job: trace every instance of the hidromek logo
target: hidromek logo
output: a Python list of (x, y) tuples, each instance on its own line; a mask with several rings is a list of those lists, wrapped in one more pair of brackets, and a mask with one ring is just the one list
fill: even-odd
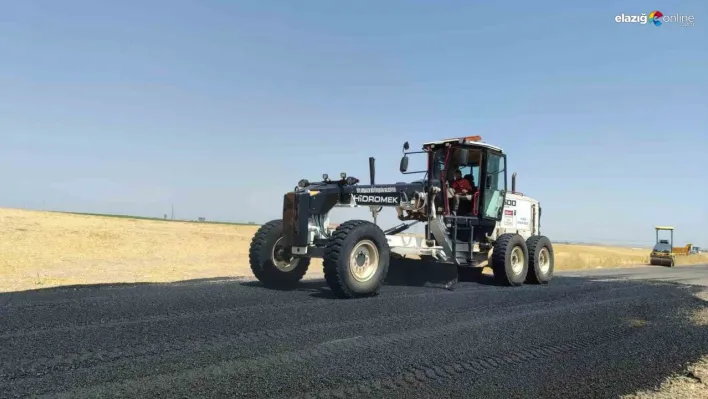
[(355, 199), (357, 203), (362, 203), (385, 204), (389, 204), (394, 205), (398, 204), (399, 198), (394, 196), (388, 196), (366, 195), (355, 195)]

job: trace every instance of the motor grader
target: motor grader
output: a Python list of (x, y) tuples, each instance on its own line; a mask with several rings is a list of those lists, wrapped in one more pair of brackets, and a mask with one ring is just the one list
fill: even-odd
[[(284, 195), (282, 218), (268, 222), (259, 228), (252, 240), (250, 248), (250, 264), (252, 272), (265, 286), (276, 287), (292, 286), (302, 279), (309, 267), (311, 258), (322, 258), (325, 280), (334, 294), (341, 298), (373, 296), (378, 292), (387, 275), (390, 262), (409, 255), (415, 255), (423, 261), (455, 266), (460, 276), (477, 274), (485, 267), (490, 267), (497, 282), (509, 286), (519, 286), (525, 283), (546, 284), (552, 279), (554, 268), (554, 251), (550, 240), (540, 232), (541, 207), (538, 201), (516, 191), (514, 173), (508, 190), (507, 157), (501, 148), (484, 142), (479, 135), (424, 143), (421, 151), (408, 152), (410, 143), (404, 142), (400, 171), (403, 175), (422, 174), (422, 179), (406, 183), (375, 184), (375, 159), (369, 158), (370, 184), (363, 186), (358, 178), (341, 173), (338, 180), (324, 174), (321, 181), (300, 180), (294, 190)], [(370, 207), (374, 221), (348, 220), (333, 228), (329, 227), (330, 213), (337, 207)], [(375, 223), (378, 214), (386, 207), (395, 209), (402, 224), (383, 230)], [(418, 171), (408, 171), (409, 155), (421, 154), (427, 159), (427, 169)], [(425, 236), (404, 236), (400, 234), (419, 222), (425, 225)], [(471, 189), (461, 193), (453, 191), (455, 176), (466, 179)]]

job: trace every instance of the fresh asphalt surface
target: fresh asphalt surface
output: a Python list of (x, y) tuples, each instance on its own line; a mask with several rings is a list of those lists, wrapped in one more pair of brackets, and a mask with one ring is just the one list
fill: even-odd
[(655, 267), (558, 273), (549, 286), (498, 287), (487, 279), (459, 283), (453, 292), (432, 284), (423, 285), (420, 277), (401, 284), (401, 271), (392, 270), (390, 282), (377, 297), (357, 300), (335, 300), (322, 281), (304, 282), (293, 291), (266, 290), (257, 283), (234, 280), (193, 281), (175, 284), (140, 284), (50, 289), (0, 295), (0, 397), (9, 397), (225, 397), (313, 397), (410, 398), (611, 397), (651, 388), (708, 352), (708, 330), (690, 320), (690, 314), (706, 306), (694, 295), (708, 286), (708, 265), (673, 268)]

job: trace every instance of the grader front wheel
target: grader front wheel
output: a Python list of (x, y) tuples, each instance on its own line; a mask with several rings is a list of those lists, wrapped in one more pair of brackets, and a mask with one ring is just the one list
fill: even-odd
[(289, 255), (285, 248), (281, 245), (282, 239), (283, 224), (282, 220), (273, 220), (260, 227), (252, 240), (249, 253), (250, 267), (256, 278), (267, 287), (278, 288), (288, 288), (293, 286), (303, 278), (310, 264), (310, 258), (295, 258)]
[(390, 256), (390, 251), (385, 234), (378, 226), (370, 222), (362, 220), (352, 220), (340, 224), (333, 233), (325, 249), (323, 260), (323, 267), (325, 278), (330, 288), (337, 297), (344, 298), (356, 298), (376, 295), (385, 280), (388, 271)]

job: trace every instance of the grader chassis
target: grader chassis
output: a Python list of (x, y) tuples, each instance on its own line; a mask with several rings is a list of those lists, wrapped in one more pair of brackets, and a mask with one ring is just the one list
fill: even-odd
[[(419, 152), (407, 152), (409, 145), (405, 143), (399, 171), (404, 174), (424, 173), (424, 178), (409, 183), (375, 184), (375, 160), (370, 158), (370, 185), (360, 185), (357, 178), (342, 173), (339, 180), (332, 180), (325, 174), (319, 183), (302, 179), (295, 189), (284, 196), (282, 219), (273, 220), (262, 226), (253, 237), (250, 249), (250, 265), (255, 277), (268, 287), (291, 287), (303, 278), (313, 257), (322, 258), (326, 283), (338, 298), (352, 298), (376, 295), (385, 280), (390, 262), (412, 255), (440, 264), (455, 265), (462, 280), (480, 273), (484, 267), (491, 267), (496, 281), (504, 285), (519, 286), (524, 283), (547, 284), (552, 278), (554, 267), (554, 253), (551, 241), (540, 233), (541, 206), (540, 202), (515, 191), (515, 172), (512, 178), (511, 192), (507, 191), (506, 155), (501, 148), (483, 142), (480, 135), (425, 143)], [(329, 228), (329, 213), (336, 207), (370, 207), (374, 221), (348, 220), (333, 229)], [(460, 199), (458, 213), (450, 211), (454, 202), (449, 191), (450, 181), (458, 169), (470, 182), (481, 181), (480, 186)], [(393, 207), (403, 223), (383, 231), (375, 222), (384, 207)], [(409, 173), (408, 169), (408, 154), (426, 154), (428, 169)], [(417, 223), (425, 223), (425, 237), (418, 237), (398, 235)]]

